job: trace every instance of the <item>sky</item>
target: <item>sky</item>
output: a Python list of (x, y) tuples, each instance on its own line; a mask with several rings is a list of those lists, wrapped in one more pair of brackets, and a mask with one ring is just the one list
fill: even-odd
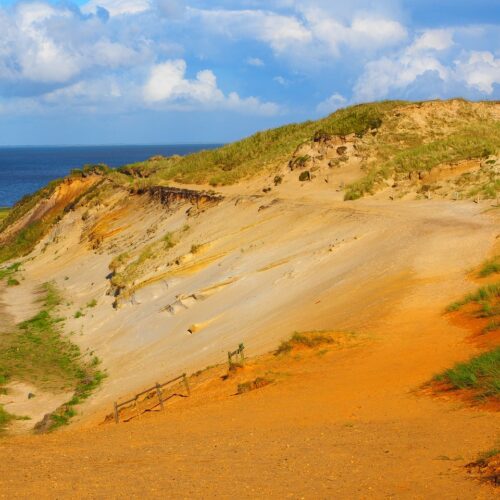
[(260, 130), (291, 122), (318, 118), (350, 104), (387, 99), (415, 100), (457, 97), (479, 100), (500, 100), (500, 0), (293, 0), (26, 0), (22, 1), (0, 0), (0, 145), (215, 143), (231, 141)]

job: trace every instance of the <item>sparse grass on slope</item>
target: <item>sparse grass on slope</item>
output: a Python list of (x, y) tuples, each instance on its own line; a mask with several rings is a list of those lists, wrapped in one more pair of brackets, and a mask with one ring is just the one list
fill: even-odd
[(10, 211), (10, 208), (4, 207), (0, 207), (0, 228), (1, 226), (3, 221), (8, 215)]
[(40, 302), (42, 308), (38, 314), (8, 331), (2, 333), (0, 337), (0, 386), (12, 380), (24, 381), (41, 388), (54, 391), (75, 390), (75, 397), (52, 417), (49, 428), (53, 428), (68, 421), (74, 413), (73, 406), (90, 395), (90, 393), (102, 380), (103, 374), (96, 369), (98, 362), (97, 358), (87, 361), (81, 353), (79, 348), (61, 333), (61, 325), (64, 319), (57, 317), (57, 308), (62, 299), (53, 284), (46, 283), (39, 292), (42, 296)]
[(155, 172), (150, 182), (173, 180), (184, 183), (209, 183), (213, 185), (221, 185), (232, 184), (263, 171), (267, 168), (271, 168), (281, 161), (288, 160), (290, 156), (299, 145), (314, 138), (315, 134), (338, 135), (358, 134), (362, 136), (366, 131), (381, 126), (385, 113), (404, 103), (395, 101), (388, 101), (354, 106), (340, 110), (321, 120), (289, 125), (257, 133), (250, 137), (216, 149), (199, 152), (177, 159), (166, 159), (139, 163), (127, 166), (123, 170), (143, 171), (143, 175), (148, 175), (148, 170)]
[(464, 298), (449, 305), (447, 309), (450, 312), (455, 311), (459, 309), (463, 306), (470, 303), (480, 303), (483, 305), (490, 305), (490, 307), (499, 296), (500, 298), (500, 282), (497, 282), (481, 287), (474, 292), (466, 295)]
[(481, 267), (479, 274), (480, 277), (486, 277), (491, 275), (500, 273), (500, 255), (496, 255), (491, 259), (485, 262)]
[(453, 389), (471, 389), (476, 391), (480, 397), (498, 397), (500, 394), (500, 346), (490, 351), (475, 357), (466, 362), (458, 364), (435, 377), (435, 381), (449, 383)]
[(321, 345), (334, 343), (334, 339), (330, 335), (320, 332), (311, 332), (301, 333), (295, 332), (289, 340), (283, 341), (275, 352), (275, 355), (285, 354), (291, 352), (296, 347), (301, 347), (314, 348)]
[[(345, 200), (354, 200), (374, 191), (379, 183), (392, 175), (403, 177), (411, 172), (429, 171), (440, 164), (448, 164), (462, 160), (473, 159), (482, 159), (500, 152), (500, 124), (473, 111), (472, 104), (464, 101), (452, 121), (436, 115), (434, 123), (428, 125), (429, 130), (411, 131), (404, 131), (399, 120), (395, 119), (384, 129), (369, 148), (368, 153), (372, 154), (372, 160), (364, 178), (348, 186), (345, 196)], [(493, 178), (479, 189), (484, 197), (494, 198), (500, 188), (498, 181)], [(409, 128), (408, 123), (404, 127)]]

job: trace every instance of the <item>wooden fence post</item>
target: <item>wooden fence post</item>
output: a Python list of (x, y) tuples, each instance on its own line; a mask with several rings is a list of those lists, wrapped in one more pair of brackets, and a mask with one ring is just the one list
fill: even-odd
[(162, 397), (162, 393), (160, 385), (157, 381), (156, 383), (156, 390), (159, 401), (162, 411), (164, 410), (164, 405)]
[(187, 377), (185, 373), (183, 375), (183, 379), (188, 395), (189, 397), (190, 395), (190, 389)]
[(242, 342), (239, 346), (240, 355), (242, 364), (244, 364), (244, 359), (245, 361), (244, 354), (244, 345)]
[(228, 351), (228, 365), (230, 369), (232, 365), (232, 355), (230, 351)]
[(115, 423), (118, 424), (119, 422), (119, 420), (118, 405), (116, 401), (114, 404), (114, 413)]

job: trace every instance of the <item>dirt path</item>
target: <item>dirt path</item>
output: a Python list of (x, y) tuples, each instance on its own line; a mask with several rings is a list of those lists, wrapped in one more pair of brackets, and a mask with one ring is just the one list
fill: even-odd
[(299, 361), (284, 362), (282, 370), (285, 375), (279, 383), (245, 395), (216, 398), (202, 388), (195, 390), (192, 400), (180, 400), (171, 405), (168, 412), (146, 416), (142, 420), (63, 432), (49, 436), (11, 438), (0, 443), (0, 494), (4, 498), (18, 496), (96, 498), (140, 497), (199, 498), (415, 498), (491, 498), (495, 490), (468, 477), (462, 467), (495, 442), (499, 422), (498, 415), (462, 407), (458, 402), (437, 400), (415, 393), (415, 389), (442, 367), (471, 352), (471, 347), (464, 339), (468, 333), (450, 325), (431, 304), (433, 287), (416, 287), (406, 302), (382, 320), (383, 325), (357, 345)]

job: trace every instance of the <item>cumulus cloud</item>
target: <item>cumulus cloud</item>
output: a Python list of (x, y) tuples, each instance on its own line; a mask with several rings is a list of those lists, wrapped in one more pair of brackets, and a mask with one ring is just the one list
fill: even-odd
[(316, 108), (316, 112), (323, 114), (328, 114), (332, 113), (341, 107), (347, 105), (347, 99), (339, 93), (334, 93), (326, 99), (318, 104)]
[(455, 61), (456, 73), (457, 78), (465, 82), (468, 87), (474, 88), (488, 95), (492, 95), (494, 84), (500, 84), (500, 58), (496, 58), (490, 51), (471, 51), (465, 59)]
[[(433, 81), (436, 95), (440, 95), (443, 88), (461, 89), (465, 88), (472, 89), (486, 95), (491, 95), (494, 89), (494, 85), (500, 83), (500, 60), (488, 51), (472, 51), (462, 50), (460, 59), (450, 60), (448, 56), (448, 50), (454, 46), (454, 30), (428, 30), (418, 35), (412, 43), (403, 49), (390, 55), (368, 62), (365, 67), (354, 88), (354, 101), (368, 101), (387, 97), (396, 93), (402, 94), (407, 89), (414, 89), (414, 83), (424, 78), (428, 82)], [(427, 93), (431, 90), (426, 88)]]
[(193, 106), (199, 107), (200, 105), (209, 108), (222, 108), (243, 111), (249, 111), (256, 114), (272, 115), (278, 112), (279, 108), (276, 104), (262, 102), (255, 97), (241, 98), (235, 91), (226, 96), (219, 88), (215, 74), (210, 70), (204, 70), (197, 73), (194, 79), (186, 78), (187, 63), (183, 60), (171, 60), (155, 65), (152, 69), (143, 90), (144, 100), (150, 104), (161, 103), (171, 105), (176, 109), (194, 109)]
[(354, 100), (359, 101), (369, 101), (387, 97), (392, 91), (406, 88), (418, 78), (428, 73), (436, 73), (442, 81), (449, 78), (450, 70), (439, 61), (438, 52), (446, 49), (452, 45), (452, 34), (439, 31), (431, 30), (419, 35), (411, 44), (395, 54), (366, 63), (363, 73), (358, 80), (354, 88)]
[(189, 8), (190, 17), (199, 20), (206, 29), (233, 39), (244, 38), (255, 39), (270, 45), (275, 52), (281, 53), (291, 46), (308, 42), (313, 38), (310, 32), (300, 20), (293, 16), (287, 16), (268, 11), (258, 10), (229, 10), (217, 9), (209, 10)]
[(285, 15), (266, 10), (188, 9), (191, 17), (199, 19), (203, 26), (212, 32), (231, 39), (249, 38), (268, 44), (277, 55), (287, 55), (297, 57), (303, 62), (318, 56), (332, 55), (336, 57), (340, 56), (343, 48), (350, 50), (367, 50), (372, 51), (399, 43), (407, 37), (407, 29), (397, 21), (380, 15), (370, 15), (366, 13), (357, 13), (348, 21), (343, 21), (331, 15), (324, 8), (307, 6), (295, 5), (296, 13)]

